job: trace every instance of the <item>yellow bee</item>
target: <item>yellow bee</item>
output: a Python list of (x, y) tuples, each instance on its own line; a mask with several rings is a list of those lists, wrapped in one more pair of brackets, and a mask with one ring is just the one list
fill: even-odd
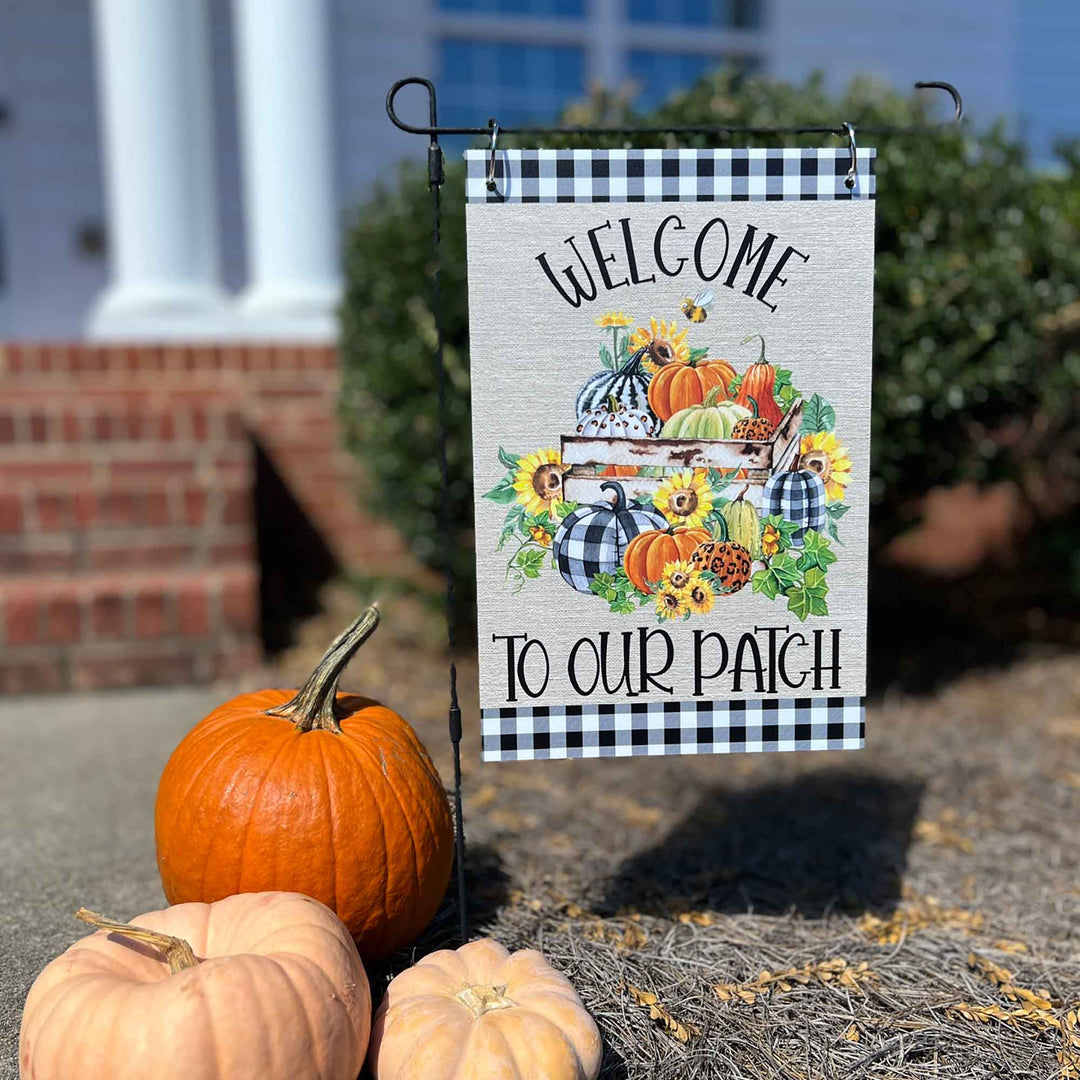
[(684, 298), (681, 303), (681, 310), (691, 322), (700, 323), (705, 321), (714, 301), (714, 293), (710, 290), (702, 289), (694, 299)]

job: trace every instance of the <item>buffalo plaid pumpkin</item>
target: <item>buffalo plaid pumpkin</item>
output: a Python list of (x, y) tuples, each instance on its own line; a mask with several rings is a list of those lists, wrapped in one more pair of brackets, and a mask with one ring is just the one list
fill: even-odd
[(762, 517), (778, 515), (797, 526), (791, 538), (792, 546), (801, 548), (807, 529), (821, 531), (826, 526), (826, 493), (824, 485), (817, 473), (807, 470), (780, 472), (771, 477), (764, 486), (761, 510)]
[(553, 540), (553, 552), (557, 566), (563, 578), (577, 591), (589, 593), (591, 580), (599, 573), (614, 573), (622, 564), (627, 544), (642, 531), (667, 528), (667, 521), (658, 511), (628, 504), (622, 484), (607, 482), (601, 485), (601, 490), (612, 489), (615, 493), (615, 504), (603, 502), (580, 507), (564, 518)]

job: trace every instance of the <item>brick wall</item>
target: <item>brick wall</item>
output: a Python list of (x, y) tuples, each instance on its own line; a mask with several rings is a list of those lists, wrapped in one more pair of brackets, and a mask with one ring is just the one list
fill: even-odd
[[(182, 682), (228, 675), (257, 662), (264, 630), (259, 613), (260, 573), (300, 578), (308, 557), (299, 540), (310, 532), (325, 548), (318, 573), (339, 565), (383, 569), (402, 554), (394, 530), (364, 518), (357, 507), (355, 463), (339, 448), (335, 417), (338, 377), (334, 350), (327, 348), (255, 347), (97, 347), (80, 344), (9, 344), (0, 353), (0, 692)], [(261, 538), (255, 526), (256, 479), (268, 469), (288, 504), (260, 508)], [(280, 565), (260, 567), (259, 556), (274, 551)]]

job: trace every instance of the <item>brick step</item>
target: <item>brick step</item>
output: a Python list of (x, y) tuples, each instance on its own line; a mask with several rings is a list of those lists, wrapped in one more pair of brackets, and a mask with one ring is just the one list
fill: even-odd
[(97, 375), (155, 373), (256, 372), (337, 370), (336, 350), (331, 346), (276, 344), (272, 346), (240, 343), (225, 345), (157, 345), (144, 343), (97, 345), (80, 342), (0, 343), (0, 372), (6, 377), (93, 374)]
[(168, 400), (153, 392), (129, 392), (123, 395), (106, 392), (65, 394), (46, 390), (35, 394), (25, 390), (11, 392), (0, 393), (0, 454), (13, 452), (38, 453), (46, 446), (136, 444), (143, 449), (147, 443), (160, 443), (169, 446), (213, 442), (224, 443), (246, 439), (247, 435), (240, 412), (228, 399), (216, 403), (204, 393), (191, 403)]
[(65, 578), (40, 574), (0, 580), (0, 693), (15, 693), (72, 687), (82, 689), (205, 680), (243, 670), (258, 661), (258, 571), (251, 565), (165, 573), (131, 572), (87, 575)]

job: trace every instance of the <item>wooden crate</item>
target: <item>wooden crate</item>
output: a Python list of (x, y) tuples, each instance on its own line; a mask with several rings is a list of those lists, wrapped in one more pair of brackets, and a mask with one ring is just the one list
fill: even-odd
[(718, 469), (731, 472), (731, 482), (736, 483), (735, 470), (746, 470), (746, 476), (740, 483), (749, 483), (756, 493), (770, 476), (789, 467), (798, 450), (803, 403), (798, 399), (782, 419), (772, 437), (768, 441), (701, 440), (652, 438), (639, 439), (563, 436), (561, 442), (562, 462), (572, 468), (563, 476), (566, 500), (585, 503), (606, 500), (609, 495), (601, 490), (601, 484), (614, 479), (622, 484), (629, 498), (652, 496), (664, 481), (662, 477), (604, 477), (597, 475), (609, 466)]

